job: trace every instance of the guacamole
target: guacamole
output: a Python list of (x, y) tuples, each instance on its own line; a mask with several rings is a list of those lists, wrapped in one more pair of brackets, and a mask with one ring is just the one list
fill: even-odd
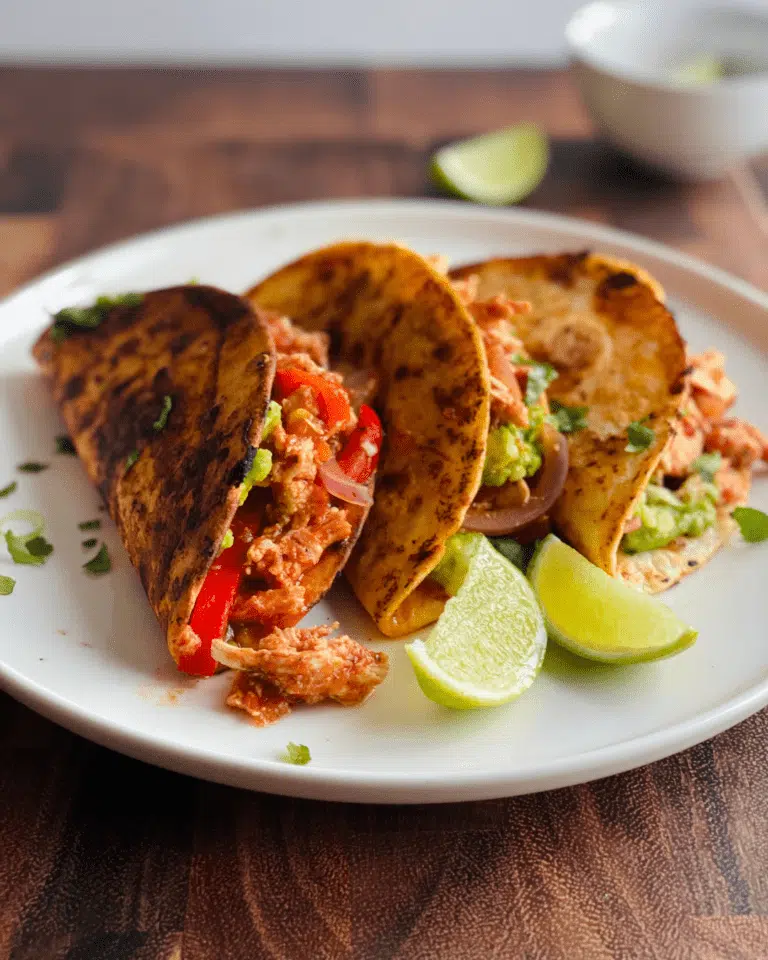
[(621, 545), (625, 553), (631, 554), (664, 547), (678, 536), (697, 537), (713, 525), (717, 518), (716, 505), (718, 498), (718, 490), (714, 484), (704, 482), (697, 475), (688, 478), (676, 494), (659, 484), (649, 484), (633, 514), (641, 519), (641, 528), (624, 535)]
[(524, 429), (511, 424), (503, 425), (489, 431), (482, 481), (483, 485), (497, 487), (532, 476), (539, 470), (542, 464), (542, 459), (537, 441), (544, 419), (544, 409), (540, 407), (532, 407), (529, 412), (530, 426)]

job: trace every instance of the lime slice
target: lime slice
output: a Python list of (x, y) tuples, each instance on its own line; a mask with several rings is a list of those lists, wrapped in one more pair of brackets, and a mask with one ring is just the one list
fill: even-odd
[(544, 614), (549, 638), (579, 656), (606, 663), (628, 664), (668, 657), (684, 650), (694, 642), (698, 632), (681, 622), (668, 607), (605, 573), (551, 533), (540, 545), (529, 566), (528, 576)]
[(539, 672), (546, 648), (546, 633), (542, 616), (530, 586), (522, 573), (507, 560), (481, 534), (475, 534), (477, 544), (469, 559), (466, 576), (456, 595), (447, 602), (443, 613), (426, 641), (417, 640), (405, 645), (421, 689), (430, 699), (442, 705), (458, 709), (467, 709), (500, 705), (517, 697), (529, 687)]
[(681, 65), (674, 70), (674, 77), (678, 82), (688, 85), (707, 85), (715, 83), (723, 79), (725, 75), (725, 65), (722, 59), (708, 55), (701, 55)]
[(489, 205), (502, 205), (516, 203), (528, 196), (538, 185), (546, 173), (549, 153), (547, 137), (534, 125), (526, 124), (508, 128), (448, 145), (437, 151), (432, 160), (431, 173), (436, 182), (450, 192), (472, 201)]

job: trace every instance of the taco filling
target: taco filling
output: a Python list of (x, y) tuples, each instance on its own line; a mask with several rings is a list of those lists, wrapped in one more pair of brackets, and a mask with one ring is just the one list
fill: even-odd
[(690, 542), (727, 523), (730, 509), (747, 501), (751, 482), (751, 467), (759, 460), (768, 460), (768, 441), (754, 425), (726, 415), (738, 396), (735, 385), (725, 374), (725, 356), (717, 350), (689, 357), (684, 377), (684, 395), (675, 432), (664, 451), (654, 476), (642, 493), (624, 527), (618, 560), (619, 571), (625, 578), (633, 579), (633, 570), (644, 558), (638, 555), (665, 548), (689, 549), (693, 546)]
[[(480, 487), (464, 519), (463, 529), (501, 536), (513, 534), (524, 542), (549, 532), (548, 511), (562, 490), (567, 473), (567, 443), (553, 426), (546, 388), (558, 376), (551, 365), (531, 359), (515, 330), (516, 319), (530, 311), (530, 304), (500, 295), (484, 300), (477, 298), (477, 277), (454, 283), (480, 333), (488, 363), (490, 379), (490, 422)], [(432, 579), (442, 580), (439, 571)]]
[(195, 652), (178, 660), (181, 669), (192, 674), (211, 675), (219, 664), (248, 674), (237, 678), (227, 704), (246, 710), (256, 719), (267, 723), (288, 711), (293, 700), (313, 703), (329, 698), (346, 703), (360, 703), (386, 675), (386, 659), (345, 636), (331, 637), (332, 627), (299, 628), (295, 626), (326, 590), (344, 552), (372, 501), (371, 489), (382, 440), (381, 424), (375, 412), (364, 404), (356, 413), (340, 375), (327, 369), (327, 335), (296, 330), (288, 319), (266, 314), (265, 321), (277, 349), (276, 374), (258, 449), (240, 490), (240, 505), (198, 596), (189, 626), (202, 641)]

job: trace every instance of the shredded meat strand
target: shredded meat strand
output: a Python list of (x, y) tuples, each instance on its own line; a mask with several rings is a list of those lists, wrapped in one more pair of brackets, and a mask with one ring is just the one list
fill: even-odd
[(289, 318), (272, 313), (267, 313), (265, 319), (269, 332), (273, 339), (277, 352), (286, 355), (307, 354), (316, 365), (327, 369), (329, 361), (328, 353), (329, 343), (329, 335), (322, 332), (309, 332), (293, 325)]
[(237, 672), (226, 701), (226, 705), (244, 711), (249, 714), (257, 726), (265, 726), (275, 722), (291, 712), (291, 702), (275, 687), (267, 681), (253, 674)]
[[(257, 648), (241, 648), (218, 640), (214, 645), (217, 658), (234, 669), (248, 671), (258, 684), (266, 681), (270, 688), (292, 703), (299, 702), (314, 704), (330, 698), (347, 706), (362, 703), (387, 676), (388, 660), (386, 654), (373, 652), (346, 635), (330, 636), (339, 627), (337, 623), (330, 626), (276, 629), (261, 640)], [(254, 688), (238, 676), (227, 703), (258, 717), (264, 713), (259, 699), (264, 687), (258, 687), (256, 702), (248, 702), (242, 691)]]

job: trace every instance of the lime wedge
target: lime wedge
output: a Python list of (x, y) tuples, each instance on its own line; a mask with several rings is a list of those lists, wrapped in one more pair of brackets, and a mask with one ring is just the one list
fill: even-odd
[(671, 656), (685, 649), (695, 641), (698, 632), (681, 622), (669, 608), (648, 596), (611, 577), (550, 533), (539, 546), (529, 566), (528, 575), (544, 615), (550, 639), (580, 656), (605, 663), (630, 664)]
[(547, 137), (533, 124), (525, 124), (508, 128), (448, 145), (437, 151), (432, 160), (431, 170), (433, 178), (441, 187), (461, 197), (487, 205), (502, 205), (516, 203), (528, 196), (540, 183), (546, 172), (549, 154)]
[(531, 588), (523, 574), (497, 551), (484, 536), (475, 533), (477, 544), (469, 559), (466, 576), (456, 595), (447, 602), (444, 611), (426, 641), (417, 640), (405, 646), (423, 693), (432, 700), (442, 705), (458, 709), (467, 709), (500, 705), (517, 697), (529, 687), (539, 672), (546, 648), (546, 633), (542, 616)]

